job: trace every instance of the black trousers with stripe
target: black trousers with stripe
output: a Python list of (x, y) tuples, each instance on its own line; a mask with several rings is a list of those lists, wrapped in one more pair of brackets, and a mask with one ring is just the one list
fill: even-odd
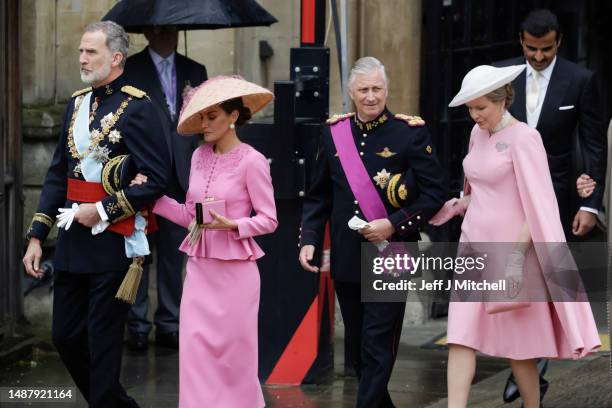
[(124, 326), (129, 304), (115, 299), (115, 295), (125, 275), (125, 271), (102, 273), (71, 273), (56, 270), (54, 284), (52, 337), (55, 347), (77, 386), (92, 408), (138, 407), (137, 403), (129, 396), (119, 382), (121, 364)]
[(361, 289), (359, 283), (335, 282), (335, 288), (345, 327), (345, 344), (350, 350), (345, 354), (353, 357), (352, 364), (356, 371), (359, 381), (358, 393), (356, 407), (361, 408), (387, 408), (394, 407), (387, 387), (396, 358), (402, 327), (405, 308), (405, 303), (379, 302), (361, 302)]

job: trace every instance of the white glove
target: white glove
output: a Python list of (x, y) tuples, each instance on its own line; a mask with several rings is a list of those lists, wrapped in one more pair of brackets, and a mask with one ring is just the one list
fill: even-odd
[(522, 287), (525, 256), (521, 251), (515, 250), (509, 255), (507, 264), (504, 272), (508, 287), (508, 297), (515, 298), (519, 293)]
[(79, 204), (73, 203), (71, 208), (58, 208), (59, 213), (57, 217), (58, 221), (57, 228), (63, 228), (67, 230), (71, 227), (75, 214), (79, 208)]

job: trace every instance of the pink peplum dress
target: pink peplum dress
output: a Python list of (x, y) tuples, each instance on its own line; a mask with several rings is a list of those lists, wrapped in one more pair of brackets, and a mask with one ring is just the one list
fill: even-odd
[[(466, 193), (471, 193), (471, 200), (463, 222), (460, 242), (484, 243), (499, 242), (516, 242), (523, 225), (526, 221), (534, 244), (543, 243), (565, 242), (564, 235), (548, 166), (546, 153), (539, 133), (524, 123), (520, 122), (491, 134), (475, 125), (471, 133), (470, 150), (463, 163), (466, 180)], [(529, 307), (488, 315), (483, 302), (451, 302), (449, 309), (447, 343), (466, 346), (489, 355), (519, 360), (537, 358), (580, 358), (600, 347), (600, 341), (591, 309), (588, 301), (573, 302), (552, 301), (531, 302)], [(535, 262), (536, 266), (541, 265), (540, 255), (532, 251), (526, 262)]]
[(165, 196), (158, 200), (153, 212), (185, 227), (195, 218), (195, 202), (204, 202), (206, 197), (212, 197), (216, 200), (226, 200), (226, 217), (237, 222), (238, 230), (204, 230), (199, 241), (191, 247), (186, 238), (179, 248), (188, 255), (187, 268), (180, 308), (179, 367), (179, 407), (186, 408), (217, 407), (230, 408), (261, 407), (265, 405), (258, 377), (258, 313), (260, 293), (260, 276), (255, 260), (265, 255), (252, 237), (273, 232), (277, 227), (276, 211), (268, 160), (248, 144), (242, 143), (226, 154), (220, 155), (214, 153), (211, 145), (203, 145), (193, 152), (189, 186), (185, 205)]

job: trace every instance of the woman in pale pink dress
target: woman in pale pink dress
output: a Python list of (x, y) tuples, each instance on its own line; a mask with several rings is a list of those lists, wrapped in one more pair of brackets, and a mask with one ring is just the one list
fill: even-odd
[[(507, 276), (520, 284), (522, 271), (528, 264), (543, 265), (538, 252), (529, 249), (540, 243), (561, 243), (565, 241), (544, 148), (539, 132), (513, 118), (506, 110), (513, 100), (513, 92), (510, 82), (523, 70), (524, 66), (497, 68), (489, 66), (479, 66), (470, 71), (463, 80), (462, 88), (449, 106), (467, 105), (471, 117), (476, 123), (471, 132), (469, 151), (463, 163), (466, 180), (464, 195), (461, 199), (451, 199), (429, 223), (440, 226), (456, 215), (464, 215), (460, 243), (519, 243), (511, 256), (512, 262), (506, 269), (512, 272)], [(449, 348), (448, 367), (448, 407), (467, 407), (470, 386), (475, 372), (475, 352), (479, 351), (489, 355), (508, 358), (526, 408), (540, 407), (540, 393), (536, 358), (581, 358), (601, 346), (589, 302), (530, 302), (527, 307), (495, 313), (487, 309), (495, 303), (451, 301), (449, 309), (447, 339)]]
[[(215, 77), (195, 89), (180, 116), (178, 131), (182, 134), (203, 133), (205, 143), (195, 151), (192, 157), (189, 187), (184, 205), (166, 196), (158, 200), (154, 208), (155, 213), (190, 229), (190, 233), (179, 248), (188, 255), (187, 270), (180, 307), (179, 371), (179, 406), (183, 408), (221, 407), (226, 408), (259, 408), (265, 405), (258, 377), (258, 312), (260, 292), (260, 276), (255, 260), (265, 255), (252, 237), (274, 232), (277, 225), (276, 212), (268, 161), (262, 154), (238, 139), (235, 130), (272, 99), (272, 94), (267, 90), (236, 77)], [(203, 203), (205, 224), (201, 225), (195, 223), (195, 203)], [(211, 202), (222, 203), (211, 209), (206, 204)], [(213, 218), (206, 222), (208, 214)]]

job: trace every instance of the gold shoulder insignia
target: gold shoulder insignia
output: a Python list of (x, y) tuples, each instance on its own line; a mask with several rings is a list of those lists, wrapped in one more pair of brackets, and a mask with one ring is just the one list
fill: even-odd
[(336, 123), (347, 118), (354, 116), (356, 114), (353, 112), (349, 112), (351, 113), (341, 114), (336, 114), (331, 116), (326, 122), (326, 123), (331, 125)]
[(84, 88), (80, 90), (75, 91), (72, 95), (73, 98), (91, 91), (92, 89), (91, 85), (90, 87)]
[(414, 116), (402, 114), (395, 114), (395, 118), (403, 121), (407, 123), (409, 126), (414, 127), (418, 127), (423, 126), (425, 125), (425, 121), (419, 116)]
[(129, 85), (128, 85), (121, 87), (121, 91), (128, 94), (132, 96), (140, 99), (147, 96), (146, 92), (143, 91), (139, 89)]

